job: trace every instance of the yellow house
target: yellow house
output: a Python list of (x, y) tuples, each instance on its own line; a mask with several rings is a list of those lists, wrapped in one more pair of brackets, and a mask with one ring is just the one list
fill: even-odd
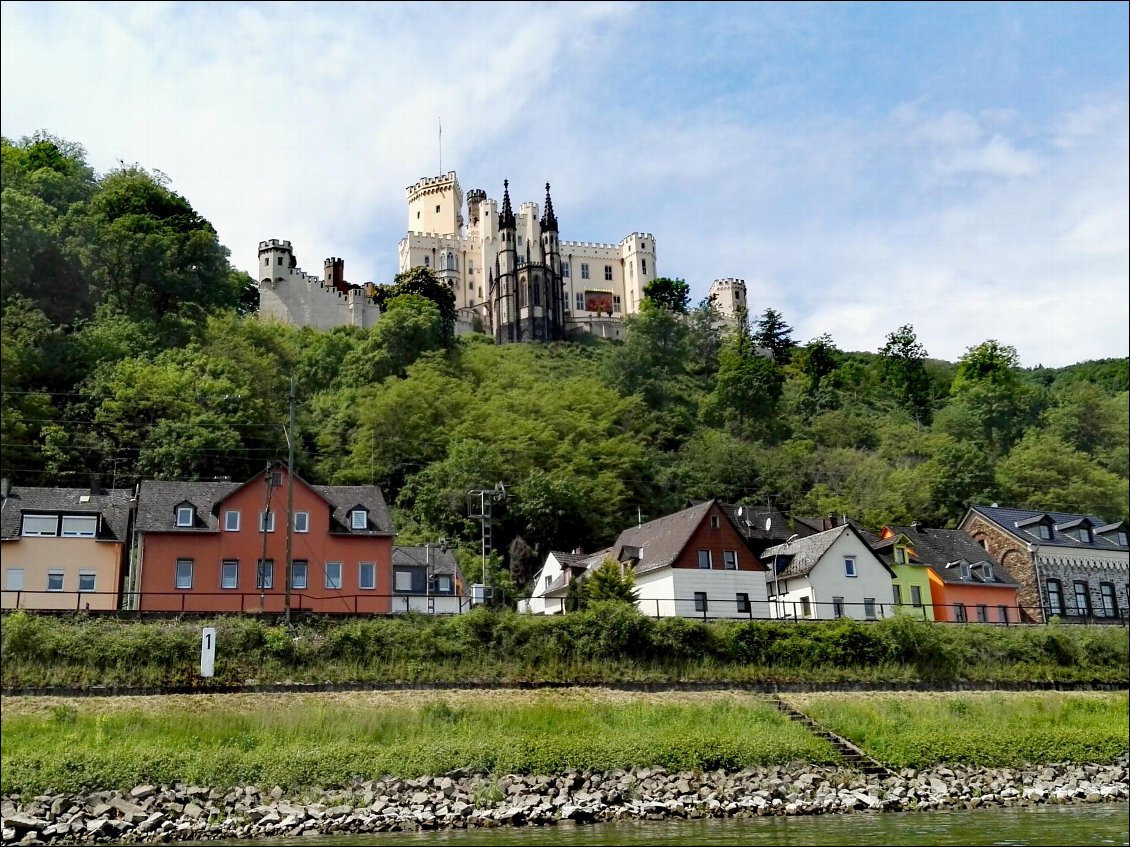
[(0, 569), (2, 573), (2, 609), (22, 608), (52, 610), (110, 610), (119, 608), (128, 547), (131, 499), (131, 490), (76, 489), (15, 487), (9, 489), (6, 480), (0, 492)]

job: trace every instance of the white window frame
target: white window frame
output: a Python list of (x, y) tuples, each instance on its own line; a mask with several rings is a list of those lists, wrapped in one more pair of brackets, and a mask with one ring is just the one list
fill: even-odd
[(1047, 581), (1047, 589), (1049, 610), (1052, 615), (1060, 616), (1065, 613), (1065, 605), (1064, 601), (1062, 581), (1054, 578)]
[(1117, 598), (1116, 589), (1114, 583), (1108, 581), (1100, 582), (1100, 597), (1102, 604), (1104, 617), (1116, 617), (1118, 613)]
[[(65, 571), (57, 569), (52, 569), (47, 572), (47, 585), (46, 590), (49, 592), (60, 592), (64, 591), (65, 583)], [(53, 583), (57, 580), (57, 584)]]
[(911, 592), (912, 606), (916, 608), (921, 608), (923, 605), (922, 598), (921, 587), (917, 585), (911, 585)]
[[(699, 549), (697, 552), (698, 569), (713, 569), (712, 560), (712, 551), (709, 549)], [(704, 562), (704, 553), (705, 555), (705, 565)]]
[(960, 579), (967, 580), (971, 578), (971, 570), (970, 565), (966, 562), (960, 562), (959, 565)]
[(24, 590), (24, 578), (25, 572), (23, 568), (8, 568), (5, 572), (5, 591), (20, 591)]
[(358, 581), (358, 588), (361, 590), (375, 590), (377, 587), (377, 582), (376, 563), (372, 561), (359, 562)]
[(176, 509), (175, 522), (175, 526), (180, 527), (193, 527), (195, 519), (195, 509), (191, 506), (178, 506)]
[(584, 293), (579, 291), (575, 293), (576, 307), (576, 311), (580, 312), (585, 310), (585, 304), (584, 297)]
[(858, 578), (858, 571), (856, 563), (856, 558), (853, 556), (845, 556), (843, 560), (844, 562), (844, 572), (846, 577), (851, 578)]
[(801, 609), (802, 617), (809, 618), (812, 616), (812, 601), (810, 596), (805, 595), (800, 598)]
[(367, 528), (368, 524), (368, 511), (364, 509), (355, 509), (350, 512), (350, 530), (363, 530)]
[(611, 265), (604, 265), (604, 277), (605, 281), (613, 281), (613, 270)]
[[(98, 528), (98, 515), (63, 515), (61, 521), (61, 531), (60, 533), (62, 537), (71, 537), (92, 538), (96, 537)], [(90, 529), (73, 529), (75, 521), (80, 522), (84, 526), (90, 526)], [(68, 529), (68, 522), (71, 522), (72, 529)]]
[[(80, 593), (95, 593), (97, 589), (97, 575), (96, 571), (90, 570), (80, 570), (78, 584), (78, 589)], [(84, 587), (84, 579), (89, 579), (89, 587)]]
[(273, 533), (275, 530), (275, 511), (271, 510), (261, 511), (259, 513), (259, 532)]
[(225, 510), (224, 527), (225, 531), (232, 532), (236, 532), (240, 530), (241, 514), (240, 510)]
[[(192, 590), (194, 581), (194, 559), (176, 559), (174, 577), (174, 587), (178, 590)], [(186, 566), (187, 570), (187, 580), (182, 579), (182, 566)]]
[(702, 592), (696, 591), (694, 594), (695, 611), (705, 613), (709, 611), (709, 601), (707, 592)]
[(447, 574), (438, 574), (436, 581), (436, 592), (442, 594), (450, 594), (454, 592), (452, 575)]
[(864, 617), (868, 620), (873, 620), (877, 619), (877, 615), (876, 602), (875, 598), (864, 598)]
[(585, 263), (581, 263), (581, 279), (590, 279), (589, 264)]
[(1052, 537), (1052, 529), (1046, 524), (1040, 524), (1038, 528), (1038, 535), (1041, 540), (1050, 540)]
[(720, 520), (718, 515), (710, 515), (710, 528), (720, 528)]
[(257, 590), (269, 590), (273, 589), (274, 564), (274, 559), (258, 559), (256, 565), (256, 586)]
[(238, 589), (239, 575), (239, 562), (235, 559), (226, 559), (221, 561), (220, 588), (224, 590), (231, 590)]
[(306, 590), (308, 587), (308, 580), (309, 564), (308, 560), (292, 560), (291, 565), (291, 588), (298, 590)]
[[(59, 516), (55, 515), (33, 514), (28, 514), (23, 516), (21, 523), (21, 535), (29, 537), (57, 537), (59, 530)], [(28, 520), (43, 522), (44, 529), (40, 530), (38, 529), (28, 530)], [(45, 530), (47, 520), (52, 523), (52, 527), (50, 531)]]
[[(328, 590), (342, 590), (343, 582), (343, 576), (342, 572), (343, 564), (339, 561), (334, 562), (325, 562), (324, 569), (324, 588)], [(336, 574), (336, 578), (332, 577), (331, 574)]]
[(994, 581), (994, 576), (993, 567), (991, 563), (986, 562), (982, 564), (982, 577), (984, 581), (989, 582)]
[(739, 570), (739, 559), (737, 550), (724, 550), (724, 570)]
[[(394, 592), (403, 594), (412, 592), (412, 571), (405, 569), (396, 569), (394, 572)], [(407, 578), (407, 586), (402, 588), (402, 578)]]
[(296, 511), (294, 514), (294, 531), (297, 533), (309, 533), (309, 513), (304, 511)]
[[(1090, 597), (1090, 588), (1088, 580), (1073, 580), (1073, 595), (1076, 607), (1076, 612), (1078, 615), (1085, 616), (1092, 614), (1092, 609)], [(1081, 596), (1084, 602), (1083, 607), (1080, 609), (1080, 600)], [(1082, 592), (1079, 590), (1082, 586)]]

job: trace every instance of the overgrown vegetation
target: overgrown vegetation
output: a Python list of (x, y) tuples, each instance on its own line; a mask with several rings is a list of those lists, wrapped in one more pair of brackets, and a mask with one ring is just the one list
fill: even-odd
[[(0, 471), (18, 485), (89, 485), (91, 475), (124, 487), (142, 478), (249, 478), (287, 451), (282, 431), (291, 373), (298, 383), (298, 471), (311, 483), (376, 483), (392, 506), (402, 544), (446, 538), (473, 551), (480, 529), (466, 514), (465, 492), (502, 483), (512, 496), (494, 510), (494, 586), (522, 588), (549, 550), (602, 549), (626, 526), (680, 509), (693, 499), (772, 503), (789, 515), (844, 513), (874, 528), (886, 523), (953, 524), (974, 501), (1126, 519), (1130, 501), (1128, 358), (1022, 370), (1015, 348), (993, 338), (971, 348), (955, 364), (930, 358), (907, 322), (892, 331), (879, 351), (842, 352), (828, 334), (798, 344), (784, 316), (767, 304), (752, 326), (722, 334), (708, 302), (690, 308), (683, 278), (656, 280), (639, 314), (628, 317), (623, 343), (584, 336), (566, 344), (497, 346), (483, 335), (451, 338), (452, 302), (426, 269), (415, 269), (377, 291), (388, 310), (374, 328), (319, 331), (261, 322), (252, 315), (257, 292), (247, 274), (234, 270), (213, 229), (160, 173), (133, 166), (96, 176), (78, 145), (43, 134), (3, 144), (3, 245), (0, 293)], [(507, 563), (510, 544), (520, 536), (529, 555)]]
[(762, 683), (798, 681), (937, 682), (1050, 682), (1125, 683), (1130, 654), (1125, 629), (1116, 627), (945, 625), (898, 617), (871, 623), (843, 619), (834, 622), (700, 621), (679, 618), (651, 619), (622, 602), (594, 602), (583, 611), (548, 618), (480, 607), (463, 616), (439, 618), (414, 615), (356, 620), (306, 620), (290, 630), (252, 616), (219, 618), (211, 621), (124, 621), (94, 617), (53, 618), (18, 611), (4, 616), (0, 672), (4, 686), (205, 685), (198, 675), (201, 625), (216, 626), (218, 648), (214, 684), (257, 682), (579, 682), (699, 680)]
[(1069, 761), (1092, 763), (1112, 762), (1130, 753), (1130, 710), (1126, 693), (1003, 693), (969, 692), (925, 695), (848, 693), (793, 695), (785, 698), (818, 722), (850, 740), (890, 767), (927, 767), (943, 763), (1001, 767)]
[(839, 760), (831, 746), (789, 721), (763, 699), (746, 695), (716, 695), (691, 699), (654, 695), (612, 698), (597, 692), (486, 692), (473, 695), (347, 695), (217, 696), (183, 698), (6, 701), (2, 728), (3, 758), (0, 787), (3, 792), (81, 791), (178, 782), (212, 786), (251, 784), (297, 788), (345, 784), (354, 778), (409, 777), (465, 769), (470, 772), (555, 774), (570, 769), (614, 769), (645, 765), (680, 770), (734, 769), (800, 760), (831, 764)]

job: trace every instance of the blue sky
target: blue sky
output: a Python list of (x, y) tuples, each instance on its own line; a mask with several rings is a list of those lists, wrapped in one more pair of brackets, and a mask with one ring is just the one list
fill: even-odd
[(564, 239), (615, 242), (634, 230), (655, 235), (660, 274), (687, 279), (696, 302), (716, 277), (745, 278), (755, 315), (770, 306), (781, 312), (801, 343), (827, 332), (842, 350), (877, 350), (900, 325), (911, 323), (930, 356), (952, 360), (989, 337), (1016, 348), (1024, 365), (1056, 365), (1130, 354), (1130, 183), (1127, 3), (458, 3), (220, 3), (0, 3), (0, 131), (12, 140), (42, 129), (84, 146), (100, 174), (124, 161), (159, 170), (217, 229), (236, 267), (254, 272), (259, 239), (289, 238), (304, 269), (318, 273), (326, 256), (343, 256), (349, 281), (390, 282), (397, 271), (397, 244), (406, 228), (405, 187), (440, 170), (438, 122), (442, 118), (442, 168), (497, 197), (508, 178), (515, 201), (541, 201), (548, 180)]

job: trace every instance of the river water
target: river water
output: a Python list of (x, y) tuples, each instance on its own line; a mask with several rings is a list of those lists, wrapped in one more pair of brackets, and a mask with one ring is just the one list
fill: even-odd
[(331, 847), (434, 847), (510, 847), (514, 845), (536, 845), (540, 847), (612, 845), (627, 847), (651, 847), (655, 845), (702, 845), (706, 847), (738, 847), (779, 845), (823, 847), (827, 845), (895, 845), (971, 847), (979, 845), (1078, 847), (1085, 845), (1130, 845), (1130, 811), (1125, 804), (1109, 803), (1093, 805), (1041, 806), (948, 811), (881, 813), (735, 819), (677, 820), (598, 824), (574, 827), (556, 826), (434, 831), (337, 836), (308, 836), (262, 840), (201, 843), (212, 845), (239, 845)]

